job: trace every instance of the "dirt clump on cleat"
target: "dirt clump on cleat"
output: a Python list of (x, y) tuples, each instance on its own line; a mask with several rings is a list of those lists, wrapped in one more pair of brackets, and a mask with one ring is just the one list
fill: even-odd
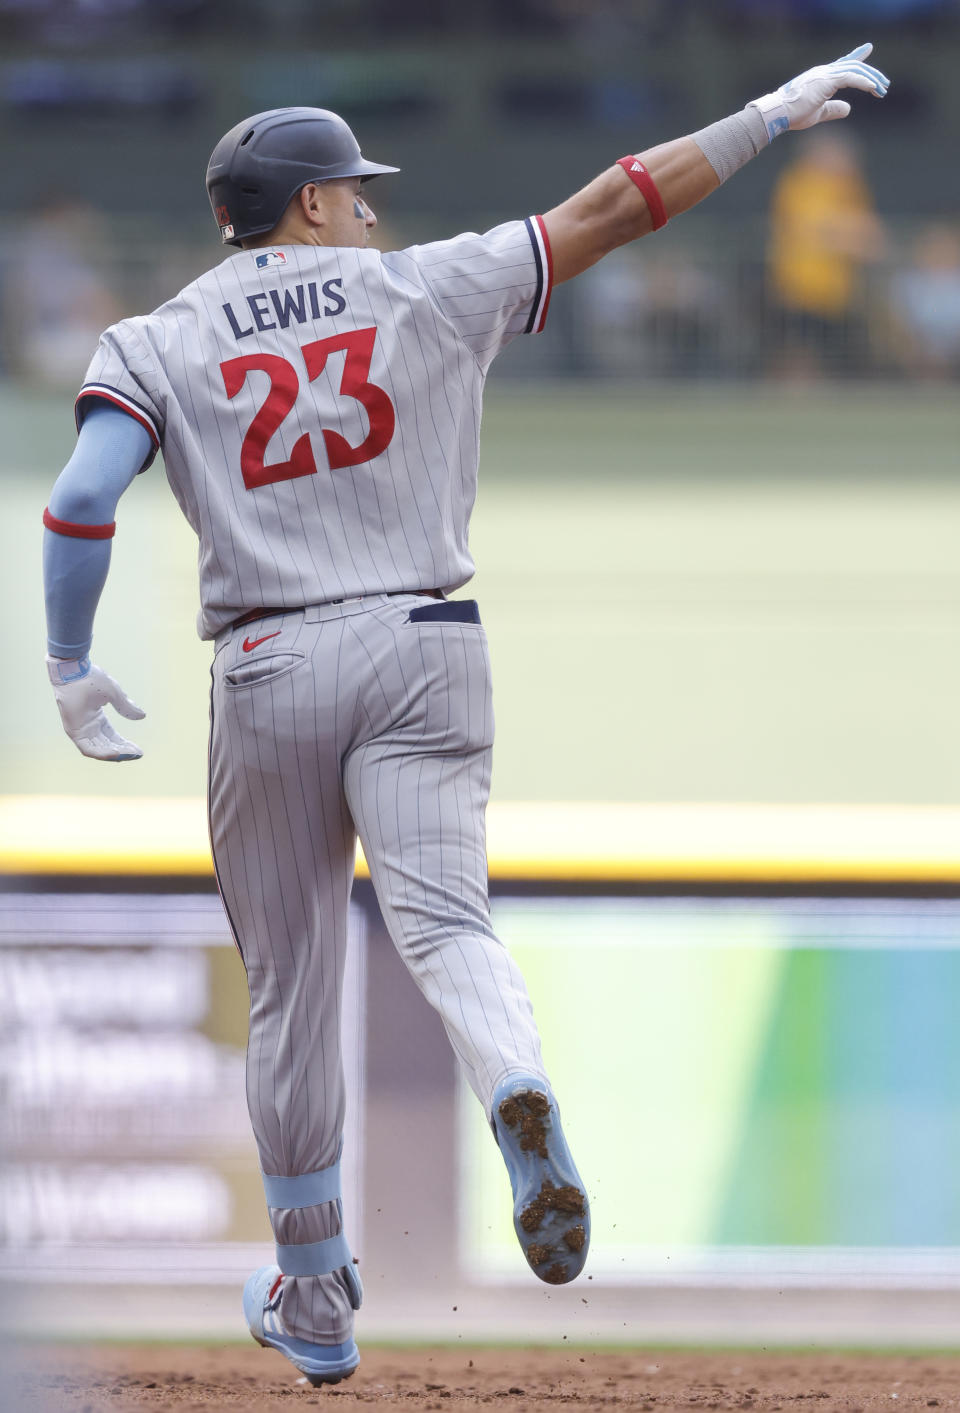
[(510, 1128), (520, 1125), (520, 1150), (527, 1152), (534, 1152), (541, 1158), (547, 1158), (545, 1117), (549, 1114), (550, 1104), (546, 1095), (537, 1091), (522, 1091), (504, 1100), (499, 1107), (499, 1114), (504, 1123)]
[(547, 1194), (547, 1189), (553, 1189), (553, 1185), (547, 1180), (542, 1185), (540, 1194), (522, 1212), (519, 1219), (524, 1231), (531, 1233), (539, 1229), (550, 1207)]
[(585, 1197), (583, 1192), (571, 1185), (566, 1185), (556, 1190), (551, 1204), (554, 1209), (565, 1214), (584, 1216)]
[(535, 1117), (544, 1118), (549, 1111), (549, 1101), (546, 1095), (538, 1091), (520, 1091), (503, 1100), (499, 1108), (499, 1115), (509, 1127), (513, 1127), (523, 1116), (524, 1110)]
[(565, 1233), (563, 1237), (564, 1242), (569, 1249), (574, 1252), (582, 1251), (586, 1238), (585, 1228), (582, 1224), (578, 1224)]
[(566, 1215), (584, 1216), (585, 1196), (579, 1189), (569, 1185), (557, 1188), (549, 1179), (545, 1179), (537, 1196), (522, 1212), (519, 1219), (524, 1230), (531, 1233), (539, 1229), (548, 1213), (553, 1210)]
[(545, 1264), (550, 1258), (553, 1253), (553, 1249), (551, 1246), (534, 1243), (527, 1248), (526, 1254), (528, 1261), (531, 1266), (537, 1266)]
[(541, 1277), (546, 1283), (555, 1284), (562, 1284), (567, 1283), (569, 1276), (567, 1270), (563, 1264), (558, 1262), (549, 1268)]

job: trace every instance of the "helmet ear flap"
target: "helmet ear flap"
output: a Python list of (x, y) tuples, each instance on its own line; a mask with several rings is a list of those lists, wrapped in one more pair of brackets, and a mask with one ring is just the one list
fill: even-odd
[(207, 192), (223, 243), (240, 247), (245, 238), (269, 232), (278, 223), (292, 198), (309, 182), (317, 183), (344, 177), (359, 177), (364, 180), (400, 169), (366, 161), (354, 135), (342, 117), (327, 110), (301, 107), (270, 110), (245, 119), (223, 136), (211, 155), (206, 174)]

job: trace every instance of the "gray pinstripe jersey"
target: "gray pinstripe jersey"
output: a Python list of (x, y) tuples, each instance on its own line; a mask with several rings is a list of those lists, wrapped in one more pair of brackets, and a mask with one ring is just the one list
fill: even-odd
[(142, 421), (163, 453), (168, 480), (200, 543), (201, 637), (209, 638), (248, 610), (300, 606), (374, 593), (460, 587), (474, 572), (466, 534), (476, 491), (481, 398), (486, 371), (495, 354), (515, 335), (542, 329), (550, 293), (550, 254), (543, 223), (538, 217), (387, 254), (365, 249), (292, 246), (235, 253), (150, 315), (128, 319), (105, 331), (77, 401), (78, 424), (93, 396), (116, 402)]

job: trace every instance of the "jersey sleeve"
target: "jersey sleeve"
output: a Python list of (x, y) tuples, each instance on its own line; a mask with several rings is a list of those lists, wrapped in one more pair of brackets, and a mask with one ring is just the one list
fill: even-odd
[(150, 435), (152, 449), (140, 470), (147, 470), (161, 444), (163, 432), (163, 412), (156, 374), (156, 365), (143, 339), (127, 321), (108, 328), (102, 336), (76, 400), (75, 413), (78, 432), (90, 408), (98, 400), (117, 406), (139, 422)]
[(545, 323), (552, 287), (552, 258), (546, 229), (540, 215), (505, 223), (483, 234), (465, 233), (452, 239), (409, 248), (401, 254), (414, 263), (419, 278), (445, 316), (484, 367), (517, 334), (541, 332)]

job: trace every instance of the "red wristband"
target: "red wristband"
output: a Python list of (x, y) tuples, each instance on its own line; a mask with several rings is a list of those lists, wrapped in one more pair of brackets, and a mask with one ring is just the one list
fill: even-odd
[(622, 167), (644, 197), (651, 216), (654, 231), (663, 227), (669, 219), (662, 198), (652, 177), (645, 165), (634, 156), (628, 154), (616, 163)]
[(114, 536), (116, 528), (116, 522), (100, 525), (90, 525), (60, 520), (52, 515), (47, 507), (43, 513), (43, 524), (47, 529), (68, 537), (87, 539), (108, 539)]

